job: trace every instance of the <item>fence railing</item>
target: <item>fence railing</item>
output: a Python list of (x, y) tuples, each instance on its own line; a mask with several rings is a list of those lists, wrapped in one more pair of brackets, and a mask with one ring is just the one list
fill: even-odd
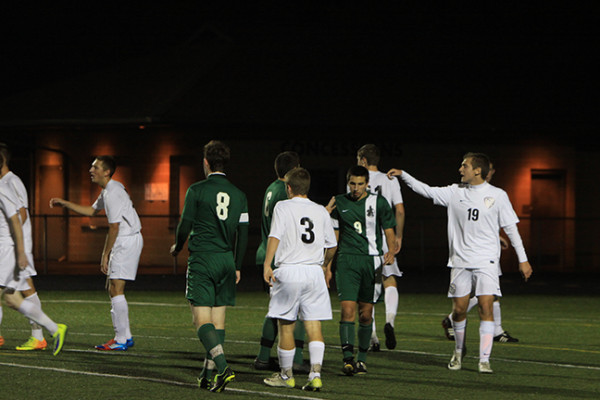
[[(518, 225), (530, 262), (538, 269), (557, 271), (600, 271), (600, 246), (596, 245), (600, 234), (599, 218), (525, 218)], [(52, 273), (52, 267), (61, 262), (80, 263), (98, 263), (102, 251), (107, 230), (106, 216), (88, 217), (73, 215), (38, 214), (32, 216), (34, 256), (39, 273)], [(402, 265), (421, 269), (446, 263), (448, 255), (446, 217), (408, 217), (405, 225), (403, 247), (398, 257)], [(140, 265), (168, 267), (174, 274), (181, 272), (176, 261), (167, 252), (174, 239), (175, 229), (179, 216), (169, 215), (140, 215), (145, 243)], [(254, 266), (254, 251), (261, 239), (257, 221), (251, 221), (248, 250), (245, 263)], [(513, 250), (502, 251), (502, 267), (516, 270), (517, 262)]]

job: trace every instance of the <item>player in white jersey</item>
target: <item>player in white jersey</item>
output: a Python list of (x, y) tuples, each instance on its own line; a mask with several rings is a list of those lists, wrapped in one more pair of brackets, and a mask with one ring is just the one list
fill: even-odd
[[(369, 170), (369, 181), (368, 190), (373, 193), (377, 193), (386, 199), (395, 213), (396, 225), (395, 232), (397, 245), (396, 254), (400, 251), (402, 242), (405, 216), (405, 209), (398, 179), (389, 180), (385, 173), (378, 170), (378, 166), (380, 159), (380, 150), (373, 144), (366, 144), (357, 151), (357, 163)], [(402, 275), (395, 257), (393, 263), (383, 266), (381, 280), (376, 282), (375, 286), (374, 301), (379, 299), (383, 290), (385, 309), (385, 319), (384, 332), (386, 339), (386, 347), (393, 350), (396, 346), (395, 330), (395, 320), (397, 313), (399, 297), (397, 288), (398, 284), (397, 279)], [(375, 307), (373, 307), (373, 330), (371, 340), (371, 351), (379, 351), (380, 346), (376, 331), (375, 316)], [(383, 241), (383, 251), (387, 252), (387, 243)]]
[[(17, 207), (22, 227), (25, 251), (28, 261), (28, 267), (19, 273), (26, 279), (29, 289), (23, 290), (22, 294), (24, 298), (35, 303), (41, 308), (41, 303), (33, 282), (32, 277), (37, 275), (34, 265), (34, 260), (32, 250), (32, 225), (28, 209), (29, 208), (27, 191), (21, 179), (9, 169), (10, 152), (7, 147), (1, 146), (0, 151), (5, 161), (0, 171), (1, 177), (0, 182), (7, 185), (14, 195), (17, 201), (16, 207)], [(47, 346), (47, 341), (45, 340), (42, 327), (30, 319), (32, 331), (31, 336), (26, 342), (21, 345), (16, 347), (17, 350), (25, 351), (36, 350), (44, 350)], [(2, 310), (0, 307), (0, 324), (2, 320)]]
[[(493, 303), (493, 314), (495, 327), (494, 336), (494, 341), (504, 343), (518, 343), (518, 339), (510, 335), (508, 331), (504, 330), (502, 323), (502, 319), (500, 301), (500, 297), (496, 296)], [(454, 334), (452, 326), (452, 312), (442, 320), (442, 324), (446, 337), (450, 340), (454, 340)], [(472, 294), (467, 309), (467, 313), (478, 304), (478, 298)], [(485, 179), (489, 183), (490, 183), (495, 172), (494, 163), (490, 163), (490, 169)], [(509, 242), (502, 236), (500, 236), (501, 248), (504, 250), (509, 248)], [(500, 277), (502, 275), (502, 271), (498, 263), (498, 272)]]
[(89, 207), (58, 198), (51, 198), (49, 207), (62, 206), (83, 215), (95, 217), (101, 210), (105, 210), (109, 227), (101, 259), (101, 271), (108, 276), (108, 289), (112, 307), (111, 314), (115, 334), (113, 338), (104, 344), (95, 346), (95, 349), (109, 351), (113, 350), (125, 351), (134, 345), (129, 320), (128, 305), (125, 295), (125, 282), (135, 280), (143, 243), (140, 220), (131, 200), (123, 185), (112, 178), (117, 166), (112, 156), (97, 156), (90, 169), (91, 180), (103, 189), (95, 202)]
[[(298, 318), (303, 320), (309, 343), (308, 347), (311, 367), (304, 390), (317, 391), (322, 388), (321, 373), (325, 347), (320, 321), (333, 319), (328, 287), (331, 276), (329, 265), (335, 254), (337, 243), (332, 223), (328, 212), (324, 207), (313, 202), (308, 197), (310, 182), (310, 174), (305, 169), (298, 167), (289, 171), (285, 176), (285, 181), (289, 199), (278, 202), (275, 206), (263, 267), (264, 279), (272, 288), (268, 317), (278, 319), (279, 329), (278, 357), (281, 371), (263, 381), (269, 386), (293, 388), (295, 383), (292, 369), (295, 352), (295, 342), (294, 338), (295, 322)], [(273, 258), (276, 269), (272, 268)]]
[[(0, 179), (0, 284), (1, 296), (9, 307), (19, 312), (37, 324), (47, 329), (55, 340), (53, 355), (57, 355), (62, 350), (67, 330), (67, 326), (63, 324), (57, 324), (48, 317), (42, 310), (40, 305), (28, 298), (24, 299), (21, 292), (30, 289), (25, 276), (19, 273), (26, 269), (29, 263), (25, 250), (25, 244), (19, 212), (19, 203), (15, 194), (6, 182)], [(0, 151), (0, 171), (6, 171), (3, 167), (8, 161), (7, 153), (3, 145)], [(0, 346), (5, 342), (1, 339)], [(3, 173), (0, 178), (4, 177)]]
[(455, 349), (448, 368), (452, 370), (461, 370), (465, 350), (466, 312), (471, 292), (474, 291), (479, 300), (480, 330), (479, 373), (492, 373), (489, 361), (493, 343), (494, 326), (493, 315), (493, 302), (495, 296), (501, 296), (498, 271), (501, 247), (499, 236), (500, 228), (504, 230), (517, 254), (519, 262), (519, 269), (526, 282), (532, 274), (532, 269), (529, 263), (516, 225), (519, 221), (505, 191), (490, 184), (484, 180), (489, 172), (490, 162), (488, 157), (480, 153), (466, 153), (460, 167), (461, 183), (443, 187), (432, 187), (414, 178), (405, 171), (393, 169), (388, 172), (388, 176), (398, 176), (417, 194), (433, 200), (434, 204), (446, 207), (448, 215), (448, 232), (449, 254), (448, 265), (451, 269), (450, 285), (448, 295), (453, 301), (453, 326), (455, 338)]

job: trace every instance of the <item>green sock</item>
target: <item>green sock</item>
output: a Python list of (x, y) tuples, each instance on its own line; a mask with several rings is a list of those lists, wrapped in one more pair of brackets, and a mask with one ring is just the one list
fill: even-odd
[(209, 323), (201, 326), (197, 331), (197, 335), (201, 341), (207, 352), (212, 358), (217, 368), (219, 375), (226, 369), (228, 365), (224, 355), (223, 348), (221, 344), (219, 335), (213, 324)]
[(355, 335), (355, 323), (347, 321), (340, 321), (339, 332), (342, 350), (344, 359), (353, 358), (354, 345)]
[(359, 324), (358, 333), (358, 348), (357, 361), (361, 361), (366, 362), (367, 353), (370, 343), (372, 332), (373, 324), (371, 323), (367, 325), (363, 324)]
[(297, 320), (295, 325), (294, 336), (295, 343), (296, 349), (293, 362), (297, 364), (303, 364), (303, 350), (305, 334), (305, 330), (303, 321)]
[(278, 333), (277, 320), (265, 317), (263, 324), (262, 333), (260, 344), (259, 352), (257, 357), (259, 361), (268, 362), (270, 358), (271, 350), (273, 346)]

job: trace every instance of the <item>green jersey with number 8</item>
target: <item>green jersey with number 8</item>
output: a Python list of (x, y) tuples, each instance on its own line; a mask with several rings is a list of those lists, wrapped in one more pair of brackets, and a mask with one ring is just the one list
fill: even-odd
[(187, 191), (183, 210), (181, 218), (192, 222), (193, 226), (188, 241), (189, 252), (206, 252), (219, 253), (233, 251), (236, 241), (236, 231), (239, 224), (249, 224), (247, 199), (246, 195), (229, 181), (224, 174), (213, 173), (205, 180), (192, 184)]

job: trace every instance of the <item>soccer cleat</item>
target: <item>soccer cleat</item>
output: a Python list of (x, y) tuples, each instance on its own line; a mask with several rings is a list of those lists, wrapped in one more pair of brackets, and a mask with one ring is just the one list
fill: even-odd
[(363, 375), (367, 373), (367, 370), (366, 363), (362, 361), (358, 361), (355, 366), (355, 370), (354, 373), (358, 375)]
[(391, 350), (395, 348), (397, 343), (396, 340), (393, 326), (389, 323), (386, 323), (384, 327), (384, 332), (386, 339), (385, 343), (387, 348)]
[(103, 344), (94, 346), (96, 349), (104, 351), (127, 351), (128, 347), (126, 343), (120, 343), (116, 342), (113, 338), (107, 342)]
[(57, 330), (52, 336), (54, 340), (54, 348), (53, 355), (55, 356), (59, 354), (63, 347), (67, 332), (67, 326), (63, 324), (57, 324), (58, 329)]
[(319, 391), (322, 387), (322, 382), (320, 377), (315, 377), (311, 380), (307, 380), (309, 381), (302, 387), (302, 390), (309, 391)]
[(460, 370), (462, 367), (462, 361), (466, 352), (464, 350), (461, 352), (455, 350), (451, 359), (448, 365), (448, 369), (456, 371)]
[(4, 340), (3, 336), (0, 336), (0, 348), (3, 344), (4, 346)]
[(293, 376), (289, 376), (285, 379), (281, 373), (275, 373), (269, 378), (265, 378), (263, 381), (266, 385), (271, 387), (275, 387), (294, 388), (295, 386), (295, 379)]
[(344, 360), (344, 364), (342, 368), (342, 371), (345, 375), (350, 376), (354, 375), (355, 371), (355, 364), (353, 359), (349, 358)]
[(454, 329), (453, 331), (452, 323), (449, 317), (445, 317), (442, 321), (442, 327), (444, 328), (445, 336), (446, 336), (448, 340), (454, 341), (455, 340), (454, 335)]
[(45, 350), (47, 346), (47, 341), (44, 339), (41, 341), (37, 339), (34, 337), (30, 337), (26, 342), (21, 345), (16, 347), (16, 350), (23, 351), (41, 350)]
[(515, 343), (519, 341), (518, 339), (511, 336), (510, 335), (507, 331), (503, 331), (501, 334), (494, 337), (494, 341), (504, 343)]
[(213, 385), (210, 389), (211, 392), (222, 392), (227, 384), (235, 379), (235, 375), (231, 368), (227, 367), (222, 374), (217, 374), (214, 378)]
[(127, 338), (125, 345), (126, 343), (127, 348), (129, 348), (134, 347), (135, 343), (133, 339), (133, 337), (132, 337), (128, 339)]
[(204, 389), (210, 390), (211, 386), (211, 383), (209, 379), (203, 376), (197, 379), (197, 381), (199, 388)]
[(259, 370), (266, 370), (275, 371), (279, 370), (279, 367), (276, 362), (272, 359), (271, 358), (267, 361), (260, 360), (257, 356), (253, 362), (253, 365), (254, 369)]
[(370, 347), (369, 350), (373, 352), (380, 352), (380, 343), (378, 342), (373, 342)]
[(490, 366), (490, 363), (488, 362), (479, 362), (478, 367), (479, 373), (489, 374), (493, 373), (493, 371)]

